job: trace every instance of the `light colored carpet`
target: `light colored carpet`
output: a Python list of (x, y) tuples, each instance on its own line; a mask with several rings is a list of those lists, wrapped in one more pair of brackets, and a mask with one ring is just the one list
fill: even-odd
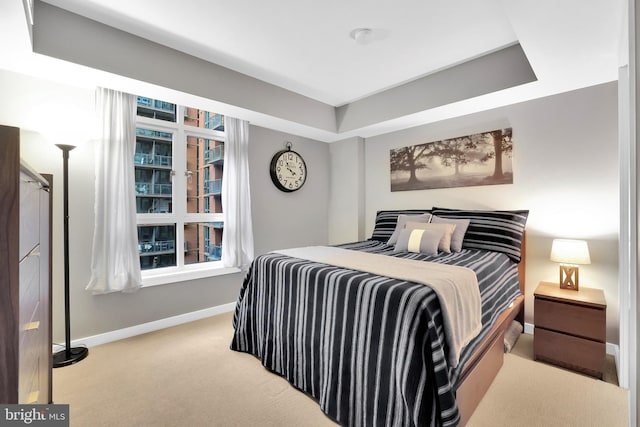
[(599, 427), (628, 427), (628, 402), (627, 391), (618, 387), (613, 359), (609, 357), (604, 381), (585, 376), (539, 362), (533, 362), (533, 337), (529, 335), (522, 335), (512, 352), (505, 355), (504, 364), (479, 406), (468, 423), (468, 427), (508, 427), (531, 426), (548, 427), (552, 426)]
[[(90, 349), (88, 358), (75, 365), (53, 370), (53, 395), (55, 403), (70, 403), (71, 427), (119, 426), (336, 426), (319, 409), (315, 401), (292, 387), (282, 378), (265, 370), (255, 357), (229, 350), (232, 333), (231, 313), (96, 347)], [(503, 367), (468, 425), (473, 427), (500, 426), (628, 426), (627, 393), (613, 384), (593, 379), (531, 360), (532, 345), (531, 336), (523, 335), (510, 354), (506, 355)]]

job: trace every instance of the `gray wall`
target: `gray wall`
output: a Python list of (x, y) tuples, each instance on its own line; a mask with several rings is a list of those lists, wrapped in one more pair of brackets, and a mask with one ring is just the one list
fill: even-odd
[[(64, 342), (62, 232), (62, 154), (53, 143), (67, 143), (79, 146), (70, 153), (69, 168), (71, 328), (73, 340), (234, 302), (237, 298), (244, 275), (238, 273), (145, 288), (133, 294), (119, 293), (95, 296), (84, 290), (90, 276), (90, 261), (92, 245), (94, 193), (94, 151), (89, 128), (83, 128), (94, 116), (94, 95), (92, 90), (71, 87), (0, 70), (0, 92), (13, 102), (0, 104), (0, 124), (21, 127), (21, 155), (37, 172), (54, 174), (54, 218), (53, 235), (54, 342)], [(327, 243), (329, 190), (329, 146), (325, 143), (251, 126), (250, 131), (250, 158), (253, 224), (256, 254), (280, 248)], [(288, 195), (276, 189), (269, 178), (269, 165), (272, 155), (283, 147), (284, 141), (292, 141), (294, 149), (304, 156), (309, 170), (309, 176), (304, 188)], [(42, 129), (52, 132), (32, 131), (27, 129)]]
[[(252, 125), (250, 130), (251, 152), (251, 186), (255, 249), (256, 255), (277, 249), (301, 246), (328, 244), (329, 171), (329, 145), (308, 139)], [(291, 141), (292, 149), (304, 157), (308, 172), (308, 177), (303, 187), (296, 192), (286, 193), (279, 190), (272, 184), (269, 173), (269, 167), (272, 156), (278, 151), (284, 149), (285, 141)]]
[[(558, 266), (548, 260), (551, 240), (556, 237), (583, 238), (589, 241), (592, 259), (591, 265), (581, 267), (581, 285), (604, 288), (608, 304), (608, 342), (618, 343), (618, 236), (619, 222), (616, 82), (366, 139), (353, 138), (339, 143), (327, 144), (251, 125), (250, 165), (256, 254), (279, 248), (353, 240), (370, 235), (376, 210), (381, 209), (444, 206), (499, 209), (526, 208), (531, 210), (528, 226), (527, 322), (532, 322), (532, 293), (539, 280), (557, 281)], [(235, 274), (143, 289), (138, 294), (94, 296), (83, 290), (87, 280), (93, 222), (93, 149), (89, 143), (72, 151), (70, 160), (72, 235), (72, 335), (77, 338), (122, 328), (235, 301), (243, 275)], [(389, 189), (389, 149), (501, 127), (512, 126), (514, 133), (514, 184), (508, 185), (391, 193)], [(0, 105), (0, 123), (28, 129), (58, 128), (57, 136), (68, 135), (68, 139), (27, 131), (23, 132), (23, 155), (37, 170), (54, 174), (55, 184), (60, 189), (61, 154), (51, 143), (76, 143), (89, 130), (80, 128), (93, 115), (93, 91), (61, 85), (0, 70), (0, 92), (13, 102)], [(306, 158), (310, 178), (301, 191), (290, 194), (279, 192), (270, 181), (268, 167), (272, 155), (284, 146), (286, 140)], [(54, 320), (56, 341), (62, 338), (61, 199), (58, 191), (55, 198), (54, 257)]]
[[(118, 293), (95, 296), (84, 289), (90, 277), (90, 266), (92, 246), (94, 193), (93, 143), (86, 143), (71, 151), (69, 161), (70, 287), (71, 330), (73, 339), (82, 338), (220, 305), (235, 301), (243, 277), (239, 274), (234, 274), (145, 288), (135, 293), (128, 294)], [(53, 277), (53, 340), (59, 343), (64, 341), (63, 245), (62, 214), (62, 153), (38, 132), (21, 131), (21, 157), (38, 171), (54, 174)]]
[(329, 212), (329, 242), (333, 244), (346, 243), (365, 239), (364, 221), (365, 217), (365, 173), (366, 165), (364, 159), (364, 138), (355, 137), (335, 143), (330, 144), (331, 168), (331, 186)]
[[(618, 344), (618, 280), (619, 180), (617, 119), (617, 86), (615, 82), (479, 113), (366, 139), (365, 146), (366, 182), (365, 236), (370, 236), (377, 210), (395, 208), (430, 208), (434, 206), (486, 209), (530, 209), (527, 231), (526, 321), (533, 323), (533, 292), (539, 281), (558, 281), (558, 265), (549, 260), (552, 239), (558, 237), (587, 239), (593, 264), (580, 267), (580, 285), (604, 289), (608, 305), (607, 316), (607, 341)], [(400, 192), (390, 192), (389, 149), (438, 140), (508, 126), (513, 127), (514, 147), (513, 158), (514, 180), (513, 185), (502, 185)], [(332, 198), (348, 198), (349, 194), (332, 194)]]

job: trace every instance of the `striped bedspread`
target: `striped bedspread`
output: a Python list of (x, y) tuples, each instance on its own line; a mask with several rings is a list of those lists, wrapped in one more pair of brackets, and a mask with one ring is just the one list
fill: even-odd
[(391, 253), (394, 247), (371, 240), (339, 246), (343, 248), (406, 258), (438, 262), (470, 268), (476, 272), (482, 300), (482, 331), (462, 352), (459, 367), (453, 368), (446, 363), (448, 354), (439, 302), (435, 292), (421, 284), (326, 265), (273, 253), (256, 257), (242, 286), (234, 318), (235, 333), (230, 348), (257, 356), (266, 368), (283, 376), (292, 384), (318, 401), (323, 412), (342, 425), (355, 426), (442, 426), (456, 425), (460, 419), (454, 397), (458, 377), (476, 345), (486, 334), (500, 313), (520, 294), (517, 276), (517, 265), (502, 254), (478, 250), (470, 250), (437, 256), (426, 256), (421, 254)]

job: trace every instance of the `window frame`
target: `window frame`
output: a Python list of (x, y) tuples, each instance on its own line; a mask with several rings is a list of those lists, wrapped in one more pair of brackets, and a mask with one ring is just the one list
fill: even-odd
[(224, 267), (222, 260), (190, 264), (184, 264), (184, 252), (178, 249), (184, 247), (185, 238), (184, 233), (184, 225), (190, 223), (224, 222), (223, 213), (187, 213), (187, 136), (226, 142), (226, 135), (224, 131), (202, 128), (184, 124), (184, 112), (187, 106), (176, 104), (176, 122), (169, 121), (136, 115), (136, 128), (143, 128), (172, 134), (172, 164), (171, 168), (172, 196), (172, 208), (170, 213), (136, 213), (136, 226), (147, 225), (152, 226), (156, 225), (175, 224), (175, 229), (176, 266), (141, 270), (143, 287), (160, 285), (239, 272), (240, 268), (230, 267)]

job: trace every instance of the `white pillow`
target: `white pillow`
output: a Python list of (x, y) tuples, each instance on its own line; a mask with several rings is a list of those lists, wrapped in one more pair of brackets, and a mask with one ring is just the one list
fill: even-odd
[(438, 248), (439, 250), (447, 253), (451, 253), (451, 239), (456, 226), (455, 224), (443, 223), (437, 223), (439, 224), (431, 223), (407, 222), (405, 228), (406, 229), (411, 229), (438, 230), (444, 232), (439, 243)]
[(397, 220), (396, 227), (394, 231), (387, 242), (388, 245), (395, 245), (396, 242), (400, 233), (405, 227), (406, 222), (410, 221), (422, 223), (428, 223), (431, 219), (432, 214), (427, 213), (423, 214), (412, 215), (402, 214), (398, 215)]
[(444, 233), (440, 230), (412, 229), (405, 229), (400, 231), (395, 247), (393, 252), (406, 252), (421, 253), (429, 255), (437, 255), (438, 251), (438, 245)]

